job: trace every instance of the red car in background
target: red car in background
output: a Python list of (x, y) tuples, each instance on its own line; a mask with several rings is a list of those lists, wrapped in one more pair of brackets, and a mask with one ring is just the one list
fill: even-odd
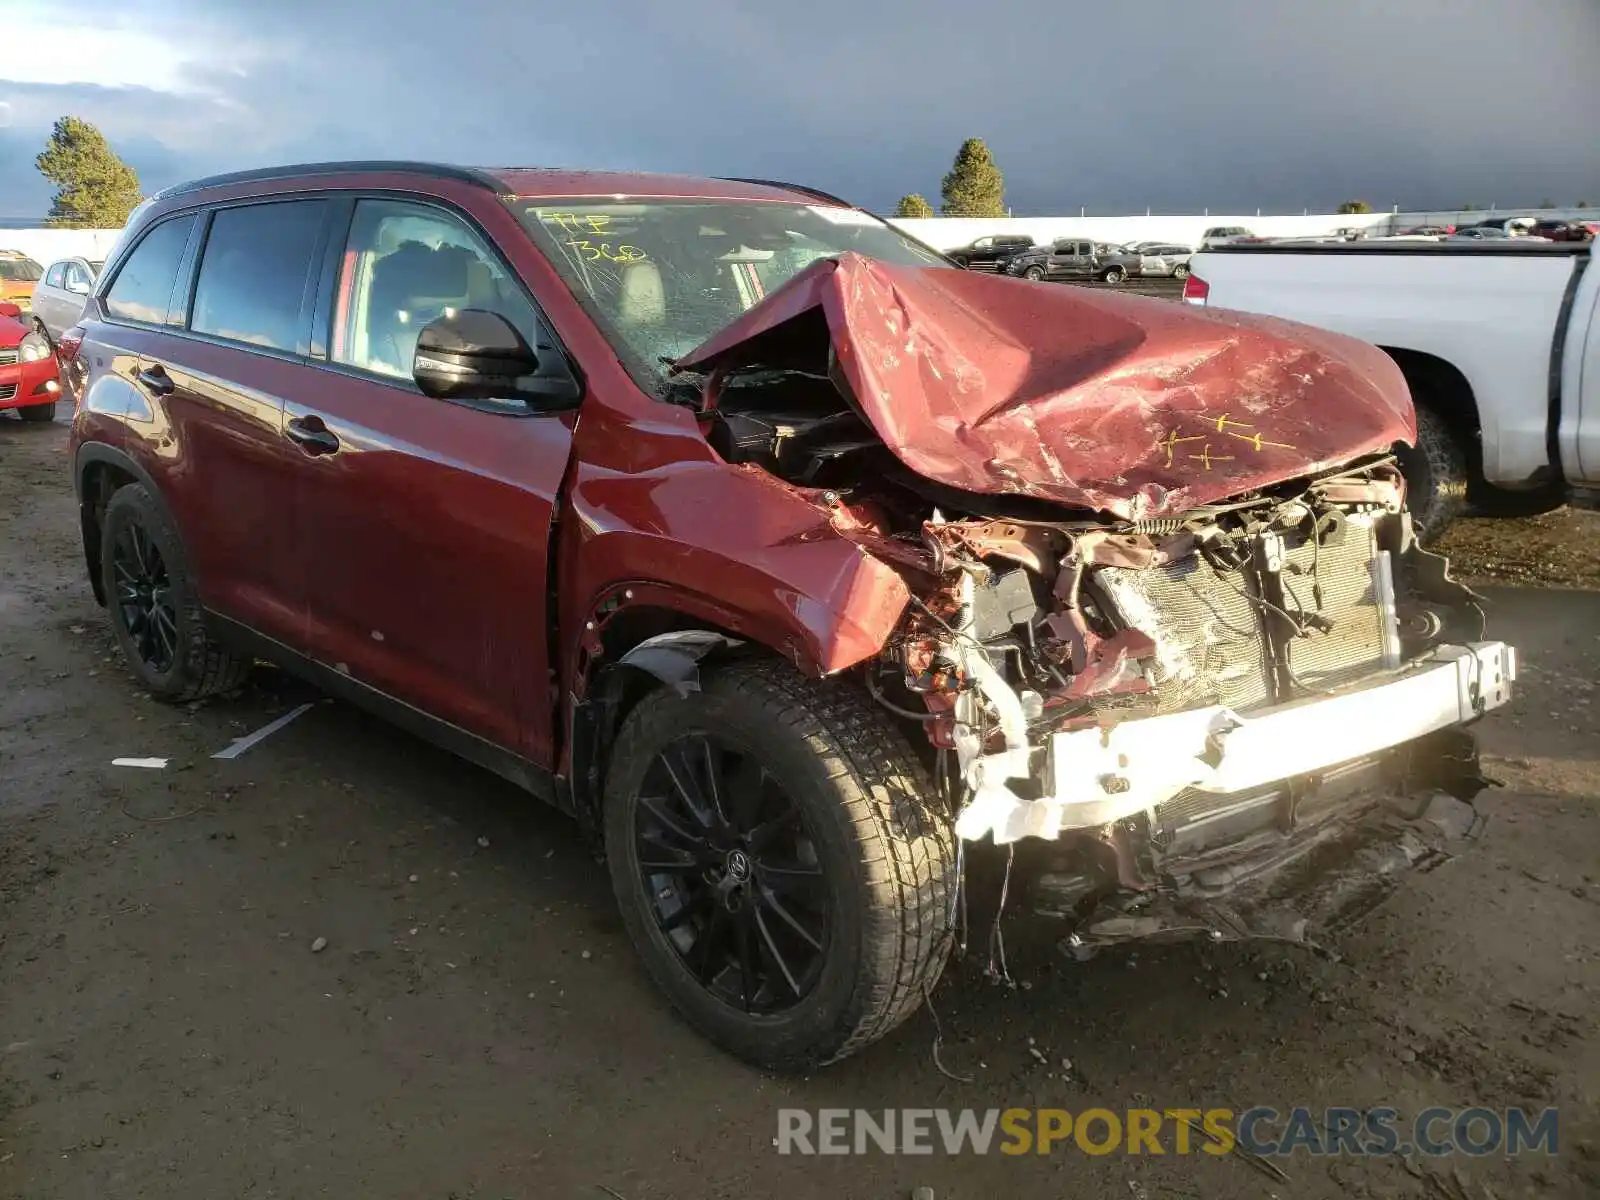
[(54, 418), (56, 404), (61, 388), (57, 361), (48, 341), (36, 330), (16, 303), (0, 300), (0, 410), (15, 408), (23, 421), (48, 422)]

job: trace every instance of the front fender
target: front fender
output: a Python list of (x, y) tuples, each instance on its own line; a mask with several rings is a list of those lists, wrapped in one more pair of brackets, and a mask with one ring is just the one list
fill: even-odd
[(688, 620), (769, 647), (806, 673), (821, 676), (843, 670), (879, 652), (909, 605), (910, 589), (896, 570), (838, 533), (825, 510), (760, 470), (707, 462), (649, 474), (621, 474), (581, 464), (575, 473), (561, 537), (561, 627), (579, 634), (566, 640), (564, 680), (581, 690), (586, 663), (601, 651), (603, 627), (631, 608), (649, 608), (680, 613)]

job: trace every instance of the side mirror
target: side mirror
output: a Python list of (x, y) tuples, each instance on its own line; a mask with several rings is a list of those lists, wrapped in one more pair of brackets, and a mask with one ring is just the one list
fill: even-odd
[(7, 301), (0, 301), (0, 317), (7, 317), (20, 320), (22, 317), (22, 310), (17, 304)]
[(467, 309), (444, 315), (425, 326), (418, 336), (413, 363), (413, 378), (425, 395), (443, 400), (501, 400), (527, 398), (534, 389), (527, 386), (540, 365), (538, 357), (522, 336), (502, 315), (485, 310)]

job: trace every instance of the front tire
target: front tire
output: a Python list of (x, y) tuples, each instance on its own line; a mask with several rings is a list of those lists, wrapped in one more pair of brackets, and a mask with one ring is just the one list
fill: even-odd
[(1190, 271), (1187, 264), (1179, 264), (1174, 267), (1172, 275), (1175, 280), (1184, 281), (1189, 277)]
[(17, 411), (20, 419), (25, 422), (36, 423), (45, 423), (54, 421), (57, 403), (53, 402), (19, 407)]
[(1044, 279), (1045, 272), (1041, 267), (1035, 266), (1030, 266), (1024, 270), (1024, 276), (1027, 280), (1038, 282)]
[(210, 636), (188, 567), (181, 541), (166, 511), (142, 485), (130, 484), (115, 492), (106, 507), (101, 536), (102, 579), (116, 638), (131, 669), (144, 687), (162, 700), (181, 704), (238, 687), (250, 670), (251, 659), (233, 654)]
[(1469, 477), (1465, 451), (1458, 436), (1448, 423), (1431, 408), (1422, 403), (1416, 403), (1417, 446), (1401, 450), (1399, 459), (1407, 484), (1408, 503), (1421, 541), (1426, 544), (1436, 541), (1447, 526), (1466, 508)]
[(920, 763), (899, 731), (848, 681), (806, 679), (782, 662), (745, 659), (708, 673), (700, 692), (657, 691), (641, 701), (623, 724), (609, 764), (604, 795), (605, 842), (611, 878), (626, 927), (652, 978), (687, 1021), (725, 1050), (760, 1067), (798, 1071), (844, 1058), (882, 1037), (915, 1011), (940, 974), (951, 946), (946, 913), (956, 882), (952, 825)]

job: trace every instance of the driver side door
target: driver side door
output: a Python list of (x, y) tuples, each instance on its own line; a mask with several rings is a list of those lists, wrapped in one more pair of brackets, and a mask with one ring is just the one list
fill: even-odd
[(569, 373), (567, 360), (535, 305), (495, 248), (461, 214), (420, 199), (373, 197), (353, 200), (344, 237), (335, 237), (318, 306), (322, 384), (285, 405), (286, 431), (302, 460), (297, 482), (311, 644), (316, 659), (360, 684), (480, 739), (549, 766), (553, 704), (548, 657), (547, 567), (556, 501), (570, 455), (575, 412), (537, 413), (518, 400), (454, 403), (427, 397), (411, 379), (411, 360), (419, 330), (447, 309), (487, 309), (504, 315), (541, 357), (540, 374)]

